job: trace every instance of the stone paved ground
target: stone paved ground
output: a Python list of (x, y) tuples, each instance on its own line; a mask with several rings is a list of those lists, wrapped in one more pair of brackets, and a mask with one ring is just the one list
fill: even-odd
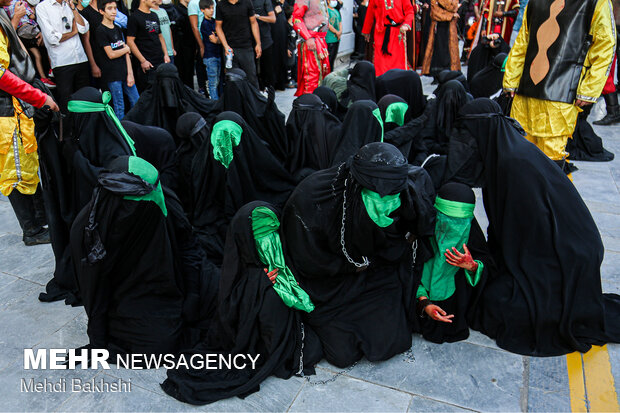
[[(0, 199), (0, 410), (7, 411), (261, 411), (530, 411), (619, 411), (617, 393), (620, 382), (620, 345), (609, 345), (586, 354), (547, 358), (522, 357), (499, 349), (492, 340), (474, 331), (465, 342), (440, 345), (428, 343), (415, 335), (410, 355), (403, 354), (381, 363), (361, 362), (328, 384), (316, 385), (297, 377), (286, 380), (270, 378), (264, 382), (260, 391), (243, 400), (234, 398), (198, 408), (180, 403), (162, 393), (158, 384), (165, 378), (165, 371), (100, 370), (50, 371), (23, 370), (23, 348), (73, 348), (87, 343), (85, 314), (83, 308), (72, 308), (60, 303), (43, 304), (36, 298), (53, 271), (53, 257), (49, 246), (24, 247), (21, 241), (21, 232), (6, 197)], [(606, 247), (602, 275), (605, 292), (620, 292), (620, 160), (607, 163), (576, 162), (580, 170), (574, 174), (574, 182), (588, 205), (598, 225)], [(74, 378), (132, 379), (132, 393), (22, 393), (19, 386), (22, 378), (53, 379)], [(620, 126), (595, 129), (604, 138), (606, 147), (620, 156)], [(322, 361), (318, 367), (318, 376), (310, 378), (312, 382), (332, 378), (340, 370)], [(278, 104), (286, 113), (290, 110), (292, 91), (278, 94)], [(483, 209), (478, 207), (477, 214), (482, 223), (486, 222)], [(433, 90), (425, 83), (425, 91)]]

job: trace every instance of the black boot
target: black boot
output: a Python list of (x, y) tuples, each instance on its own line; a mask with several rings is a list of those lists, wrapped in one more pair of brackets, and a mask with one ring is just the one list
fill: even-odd
[(618, 103), (618, 99), (617, 92), (606, 94), (604, 97), (606, 104), (606, 109), (607, 113), (605, 117), (592, 123), (595, 125), (605, 126), (615, 124), (620, 122), (620, 107)]
[(35, 211), (34, 196), (21, 194), (18, 190), (14, 189), (8, 197), (23, 232), (23, 241), (27, 246), (50, 243), (50, 236), (48, 230), (39, 225)]

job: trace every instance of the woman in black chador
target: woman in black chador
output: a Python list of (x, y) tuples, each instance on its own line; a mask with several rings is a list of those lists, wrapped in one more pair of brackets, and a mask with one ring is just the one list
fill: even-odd
[(169, 370), (167, 380), (161, 385), (166, 393), (184, 402), (200, 405), (235, 396), (244, 397), (260, 389), (260, 383), (271, 375), (286, 379), (295, 374), (314, 374), (314, 366), (321, 358), (321, 347), (316, 335), (309, 326), (302, 322), (300, 313), (313, 310), (313, 305), (307, 295), (297, 284), (284, 259), (279, 232), (279, 221), (274, 207), (264, 202), (256, 201), (243, 206), (232, 219), (228, 231), (218, 299), (218, 311), (206, 340), (190, 351), (186, 352), (188, 356), (196, 353), (249, 354), (256, 359), (256, 368), (251, 370), (249, 362), (246, 369), (224, 369), (220, 370), (190, 369)]
[(424, 263), (421, 282), (417, 290), (417, 309), (419, 325), (416, 330), (420, 332), (426, 340), (437, 343), (461, 341), (469, 336), (468, 318), (476, 304), (480, 293), (489, 274), (494, 274), (494, 264), (490, 256), (484, 235), (474, 217), (475, 195), (471, 188), (463, 184), (452, 182), (444, 185), (439, 189), (435, 204), (437, 215), (435, 233), (430, 240), (433, 256)]
[(386, 95), (393, 94), (403, 98), (409, 107), (409, 117), (416, 118), (423, 113), (426, 103), (426, 99), (423, 92), (420, 76), (415, 71), (399, 69), (391, 69), (380, 76), (376, 78), (375, 84), (377, 101)]
[(340, 129), (333, 132), (331, 137), (335, 140), (334, 151), (331, 158), (331, 165), (337, 165), (345, 161), (356, 153), (360, 148), (369, 143), (383, 141), (383, 122), (380, 111), (376, 103), (370, 100), (360, 100), (353, 103), (348, 109)]
[(178, 69), (171, 63), (159, 65), (156, 70), (154, 83), (141, 94), (137, 103), (123, 119), (149, 126), (156, 126), (167, 130), (177, 141), (176, 130), (176, 124), (179, 117), (186, 112), (196, 112), (211, 123), (215, 115), (221, 111), (221, 105), (218, 101), (208, 99), (184, 84), (179, 77)]
[[(264, 200), (272, 203), (277, 207), (282, 207), (295, 186), (295, 182), (292, 176), (272, 153), (269, 147), (236, 112), (223, 112), (217, 116), (209, 137), (205, 137), (192, 165), (192, 214), (190, 218), (208, 258), (218, 265), (221, 263), (227, 226), (230, 221), (239, 208), (249, 202), (256, 200)], [(193, 128), (198, 129), (198, 133), (209, 133), (206, 123), (200, 129), (201, 119), (183, 117), (179, 122), (193, 122)]]
[(287, 261), (302, 288), (308, 293), (316, 308), (312, 312), (304, 314), (306, 324), (312, 327), (320, 338), (326, 359), (335, 366), (348, 366), (364, 356), (371, 361), (384, 360), (408, 349), (411, 344), (411, 317), (415, 317), (415, 289), (417, 285), (412, 276), (412, 258), (415, 254), (421, 263), (425, 257), (416, 248), (418, 242), (409, 243), (406, 234), (426, 238), (433, 234), (435, 213), (433, 206), (434, 192), (429, 176), (423, 169), (410, 166), (397, 148), (389, 144), (379, 142), (366, 145), (345, 163), (313, 174), (300, 183), (287, 202), (282, 214), (282, 227)]
[(341, 122), (328, 109), (319, 96), (312, 94), (304, 94), (294, 100), (292, 109), (286, 124), (289, 153), (285, 164), (288, 170), (295, 176), (297, 181), (318, 170), (330, 167), (337, 141), (337, 137), (341, 127)]
[(556, 164), (523, 137), (523, 131), (515, 121), (504, 116), (498, 104), (482, 97), (469, 103), (460, 110), (459, 125), (451, 141), (447, 177), (470, 185), (482, 187), (485, 210), (489, 220), (488, 242), (492, 257), (497, 266), (497, 274), (489, 278), (469, 325), (495, 339), (501, 348), (524, 355), (555, 356), (575, 351), (586, 352), (594, 345), (620, 341), (620, 296), (602, 293), (600, 271), (604, 249), (598, 229), (577, 190)]

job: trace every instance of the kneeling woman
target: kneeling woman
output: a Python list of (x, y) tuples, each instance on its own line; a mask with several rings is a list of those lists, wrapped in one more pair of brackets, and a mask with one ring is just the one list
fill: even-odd
[(417, 291), (417, 310), (421, 318), (419, 329), (425, 339), (436, 343), (462, 341), (470, 335), (467, 321), (469, 309), (474, 305), (487, 277), (487, 273), (493, 265), (483, 233), (474, 217), (475, 195), (468, 186), (457, 183), (447, 183), (440, 188), (435, 204), (437, 211), (435, 234), (430, 241), (434, 255), (424, 265), (421, 283)]

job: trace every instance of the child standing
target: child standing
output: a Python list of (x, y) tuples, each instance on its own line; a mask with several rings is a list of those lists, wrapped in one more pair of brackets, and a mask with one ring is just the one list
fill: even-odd
[(329, 57), (330, 68), (333, 72), (336, 58), (337, 57), (340, 39), (342, 32), (341, 17), (340, 12), (335, 8), (339, 5), (337, 0), (330, 0), (328, 3), (328, 17), (329, 15), (328, 31), (325, 38), (327, 45)]
[(154, 5), (149, 9), (156, 14), (159, 20), (160, 26), (160, 30), (165, 42), (168, 55), (171, 63), (174, 63), (174, 57), (176, 53), (173, 42), (171, 31), (171, 21), (169, 17), (168, 12), (161, 6), (164, 0), (156, 0)]
[(124, 100), (123, 93), (127, 95), (131, 108), (137, 102), (139, 95), (136, 87), (130, 57), (130, 50), (129, 46), (125, 44), (121, 29), (114, 24), (117, 11), (116, 0), (98, 0), (99, 12), (104, 16), (101, 24), (97, 29), (97, 38), (98, 44), (103, 50), (101, 73), (103, 82), (107, 83), (109, 89), (112, 96), (112, 102), (115, 113), (119, 120), (123, 118), (125, 113)]
[(214, 9), (214, 0), (200, 0), (200, 9), (205, 17), (201, 23), (200, 30), (204, 47), (204, 52), (203, 61), (206, 67), (209, 95), (211, 99), (219, 99), (217, 91), (220, 77), (221, 65), (221, 43), (216, 33), (215, 19), (213, 19)]

